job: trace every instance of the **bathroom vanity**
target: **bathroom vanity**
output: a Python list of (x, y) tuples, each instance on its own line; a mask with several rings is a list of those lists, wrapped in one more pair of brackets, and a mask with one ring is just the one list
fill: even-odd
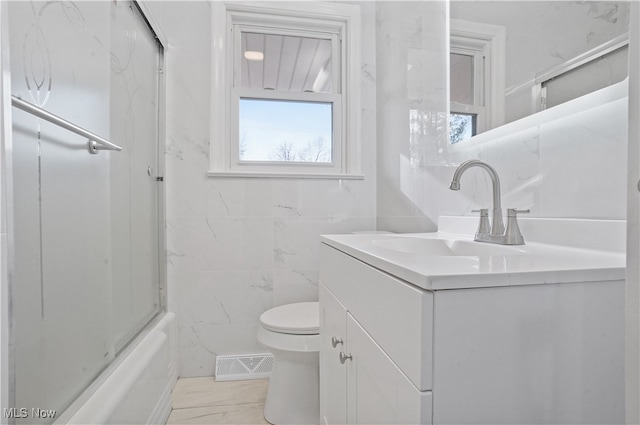
[[(522, 246), (503, 246), (472, 241), (468, 220), (446, 219), (440, 221), (440, 232), (427, 234), (362, 234), (323, 236), (321, 247), (320, 306), (321, 345), (320, 358), (321, 424), (518, 423), (554, 424), (565, 423), (624, 423), (624, 223), (523, 219), (523, 233), (536, 232), (537, 240)], [(558, 229), (572, 236), (564, 241)], [(590, 231), (580, 233), (581, 227), (591, 224)], [(605, 243), (597, 243), (598, 235), (604, 235)], [(580, 236), (589, 233), (591, 240)]]

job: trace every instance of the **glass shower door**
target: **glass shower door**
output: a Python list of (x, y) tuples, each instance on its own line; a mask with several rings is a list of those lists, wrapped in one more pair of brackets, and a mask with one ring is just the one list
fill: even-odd
[(112, 54), (110, 84), (110, 95), (111, 137), (122, 142), (126, 147), (125, 155), (112, 155), (110, 172), (112, 184), (111, 199), (112, 268), (113, 328), (115, 348), (119, 350), (159, 311), (161, 304), (159, 250), (159, 188), (162, 183), (157, 181), (158, 169), (158, 93), (160, 70), (158, 43), (133, 2), (120, 2), (112, 7)]
[(122, 151), (100, 151), (96, 156), (89, 153), (86, 139), (13, 107), (14, 275), (10, 286), (14, 320), (11, 332), (15, 370), (15, 398), (13, 406), (26, 409), (25, 418), (16, 417), (18, 423), (51, 423), (55, 418), (34, 416), (31, 409), (55, 410), (58, 417), (113, 360), (117, 354), (161, 309), (161, 274), (159, 270), (159, 183), (155, 180), (158, 166), (158, 92), (160, 48), (134, 2), (11, 2), (9, 6), (12, 94), (124, 147)]

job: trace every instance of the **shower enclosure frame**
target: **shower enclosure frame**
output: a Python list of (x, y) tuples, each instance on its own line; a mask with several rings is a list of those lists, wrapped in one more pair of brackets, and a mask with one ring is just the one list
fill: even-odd
[[(11, 299), (11, 289), (14, 284), (14, 249), (13, 188), (11, 78), (9, 58), (8, 15), (8, 2), (0, 2), (0, 191), (0, 419), (0, 424), (14, 424), (16, 419), (6, 418), (5, 409), (15, 407), (15, 336), (12, 328), (13, 315)], [(167, 311), (166, 241), (165, 162), (166, 118), (166, 80), (165, 76), (167, 40), (150, 8), (144, 0), (132, 0), (149, 29), (155, 37), (158, 47), (158, 117), (156, 162), (157, 198), (157, 221), (159, 297), (159, 308), (141, 329), (137, 330), (125, 345), (118, 350), (114, 360), (95, 378), (72, 404), (57, 416), (54, 423), (65, 423), (108, 378), (160, 320)]]

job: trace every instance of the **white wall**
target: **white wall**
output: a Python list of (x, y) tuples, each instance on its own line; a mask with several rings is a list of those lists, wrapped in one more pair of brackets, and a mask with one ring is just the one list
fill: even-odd
[(216, 354), (258, 353), (268, 351), (256, 341), (259, 314), (272, 307), (290, 302), (317, 300), (319, 234), (375, 229), (375, 27), (375, 8), (373, 3), (360, 3), (363, 15), (362, 106), (362, 127), (364, 180), (253, 179), (249, 178), (208, 178), (210, 127), (210, 7), (208, 2), (181, 2), (150, 2), (156, 17), (169, 41), (167, 53), (167, 144), (166, 148), (167, 238), (169, 309), (179, 314), (180, 376), (205, 376), (213, 374)]

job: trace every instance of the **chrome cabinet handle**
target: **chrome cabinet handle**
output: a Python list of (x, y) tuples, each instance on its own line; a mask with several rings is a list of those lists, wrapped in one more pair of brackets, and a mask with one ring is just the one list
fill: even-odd
[(344, 365), (347, 360), (352, 360), (352, 356), (351, 354), (347, 354), (343, 352), (340, 352), (339, 355), (340, 362)]
[(338, 338), (334, 336), (331, 340), (331, 345), (332, 343), (333, 348), (336, 348), (338, 344), (343, 344), (343, 339), (338, 339)]

